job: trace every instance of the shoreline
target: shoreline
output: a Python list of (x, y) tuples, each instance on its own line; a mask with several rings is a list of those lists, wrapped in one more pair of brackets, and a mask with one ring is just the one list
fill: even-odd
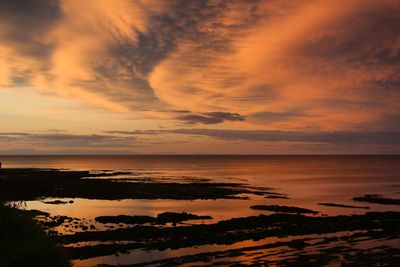
[[(0, 172), (1, 197), (8, 201), (40, 201), (43, 205), (52, 206), (54, 210), (63, 210), (69, 206), (79, 208), (79, 198), (94, 201), (122, 201), (120, 199), (156, 201), (222, 201), (238, 201), (259, 215), (247, 216), (236, 216), (224, 219), (215, 218), (204, 212), (185, 212), (185, 206), (176, 206), (173, 212), (166, 210), (153, 216), (137, 213), (133, 215), (124, 213), (100, 216), (88, 221), (81, 218), (62, 215), (52, 215), (43, 211), (25, 211), (44, 227), (47, 233), (57, 237), (59, 244), (63, 246), (75, 266), (83, 266), (98, 259), (104, 259), (103, 266), (142, 266), (154, 264), (161, 266), (177, 265), (187, 263), (218, 261), (222, 257), (233, 263), (242, 257), (246, 257), (258, 264), (271, 263), (275, 262), (281, 266), (291, 263), (304, 264), (310, 261), (325, 263), (338, 260), (336, 254), (342, 254), (350, 264), (352, 259), (348, 251), (364, 255), (366, 261), (375, 258), (376, 253), (387, 253), (381, 257), (382, 264), (398, 259), (388, 254), (400, 251), (400, 246), (387, 246), (383, 250), (376, 246), (366, 251), (354, 248), (354, 241), (369, 246), (382, 239), (396, 241), (400, 241), (400, 212), (392, 211), (378, 212), (368, 209), (364, 206), (354, 206), (350, 197), (348, 203), (324, 202), (314, 203), (318, 206), (341, 210), (365, 210), (364, 213), (353, 215), (327, 215), (318, 211), (308, 209), (293, 204), (296, 199), (268, 186), (258, 187), (245, 183), (225, 182), (217, 182), (201, 178), (181, 179), (182, 183), (148, 177), (138, 179), (131, 171), (78, 171), (50, 168), (3, 168)], [(152, 251), (156, 258), (169, 251), (170, 255), (154, 260), (149, 259), (142, 262), (121, 263), (116, 255), (123, 253), (141, 253), (141, 251)], [(366, 199), (355, 196), (365, 204), (375, 205), (396, 204), (397, 201), (384, 196), (364, 194)], [(284, 247), (291, 248), (282, 250), (282, 259), (278, 260), (268, 251)], [(316, 251), (320, 254), (312, 254), (305, 258), (303, 252), (309, 249)], [(251, 199), (256, 199), (264, 205), (252, 205)], [(257, 245), (246, 245), (252, 240), (258, 241)], [(338, 246), (337, 242), (343, 243), (348, 249)], [(217, 251), (212, 251), (215, 245), (221, 246)], [(202, 251), (196, 251), (196, 247), (203, 247)], [(237, 249), (234, 244), (243, 244)], [(265, 205), (271, 202), (281, 204)], [(286, 254), (291, 250), (292, 257)], [(183, 252), (189, 249), (193, 253)], [(257, 258), (252, 256), (257, 251)], [(271, 238), (277, 241), (271, 243)]]

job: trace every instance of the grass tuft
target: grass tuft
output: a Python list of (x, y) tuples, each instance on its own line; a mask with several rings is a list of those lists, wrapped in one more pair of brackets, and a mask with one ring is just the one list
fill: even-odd
[(23, 267), (27, 266), (48, 267), (64, 267), (71, 266), (68, 259), (62, 250), (51, 236), (47, 235), (41, 226), (33, 220), (32, 215), (20, 209), (18, 205), (0, 201), (0, 266), (5, 267)]

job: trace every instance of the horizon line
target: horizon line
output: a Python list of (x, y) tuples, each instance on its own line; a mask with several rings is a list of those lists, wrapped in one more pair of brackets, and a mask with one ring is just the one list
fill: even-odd
[(400, 156), (400, 153), (379, 153), (357, 154), (334, 153), (330, 154), (320, 154), (316, 153), (316, 154), (311, 153), (307, 154), (264, 154), (266, 153), (260, 154), (253, 154), (241, 153), (243, 154), (235, 153), (192, 153), (181, 153), (183, 154), (178, 153), (172, 154), (174, 153), (157, 153), (153, 154), (0, 154), (0, 157), (17, 156), (26, 157), (33, 156), (31, 157), (44, 156)]

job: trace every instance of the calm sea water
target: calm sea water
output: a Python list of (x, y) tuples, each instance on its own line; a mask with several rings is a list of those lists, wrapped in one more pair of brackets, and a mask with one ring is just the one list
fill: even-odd
[(361, 176), (370, 178), (374, 176), (378, 178), (384, 176), (398, 176), (400, 169), (400, 156), (281, 156), (262, 156), (216, 155), (140, 155), (136, 156), (0, 156), (0, 160), (4, 167), (65, 168), (69, 169), (102, 170), (106, 169), (115, 170), (155, 171), (197, 174), (216, 176), (232, 176), (248, 175), (268, 177), (280, 177), (319, 176)]
[[(400, 156), (205, 156), (0, 156), (3, 167), (60, 168), (78, 170), (118, 170), (131, 171), (136, 178), (184, 182), (200, 179), (221, 182), (235, 182), (258, 187), (270, 187), (276, 192), (287, 194), (290, 199), (266, 199), (261, 196), (253, 196), (246, 200), (196, 200), (192, 201), (176, 200), (157, 200), (127, 199), (115, 201), (101, 200), (75, 199), (72, 205), (54, 205), (46, 204), (41, 201), (27, 201), (26, 208), (46, 211), (53, 215), (65, 215), (93, 221), (96, 216), (105, 215), (148, 215), (155, 216), (159, 213), (168, 211), (175, 212), (185, 212), (213, 216), (214, 220), (209, 223), (225, 219), (269, 213), (250, 209), (251, 205), (265, 204), (270, 205), (274, 204), (303, 207), (319, 211), (323, 214), (331, 215), (365, 213), (363, 209), (347, 209), (317, 205), (321, 202), (369, 206), (371, 211), (400, 211), (399, 206), (352, 202), (352, 197), (367, 194), (382, 194), (389, 197), (399, 197), (400, 189)], [(82, 261), (75, 264), (80, 265), (99, 263), (126, 264), (134, 263), (133, 259), (154, 259), (182, 255), (174, 251), (141, 255), (140, 251), (133, 252), (123, 257), (104, 257)]]
[[(278, 192), (287, 194), (291, 199), (287, 200), (267, 200), (271, 202), (283, 202), (287, 204), (293, 203), (314, 208), (321, 210), (321, 206), (316, 206), (318, 201), (349, 202), (353, 196), (364, 194), (394, 194), (399, 192), (400, 188), (395, 186), (400, 184), (400, 156), (214, 156), (201, 156), (185, 155), (173, 156), (166, 156), (0, 156), (3, 167), (59, 168), (77, 170), (116, 170), (131, 171), (136, 178), (155, 179), (162, 181), (186, 182), (199, 179), (209, 180), (213, 182), (234, 182), (261, 187), (272, 187)], [(162, 200), (152, 208), (158, 212), (157, 206), (165, 206), (168, 201)], [(323, 207), (329, 213), (339, 210), (336, 208)], [(142, 202), (140, 210), (146, 213), (150, 213)], [(172, 201), (183, 204), (187, 206), (187, 201)], [(224, 211), (230, 214), (229, 208), (221, 207)], [(376, 205), (377, 210), (388, 206)], [(157, 202), (157, 200), (143, 200), (143, 202)], [(80, 200), (85, 203), (93, 200)], [(249, 213), (244, 211), (243, 216)], [(215, 204), (211, 206), (216, 210)]]

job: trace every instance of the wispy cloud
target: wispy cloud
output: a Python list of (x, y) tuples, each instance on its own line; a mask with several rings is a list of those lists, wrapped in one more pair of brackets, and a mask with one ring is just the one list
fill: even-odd
[[(63, 99), (89, 106), (131, 118), (136, 129), (150, 129), (162, 124), (170, 134), (184, 134), (174, 131), (188, 123), (197, 136), (231, 139), (266, 141), (280, 135), (287, 141), (328, 142), (377, 143), (397, 142), (391, 131), (398, 131), (397, 115), (400, 111), (400, 27), (400, 3), (396, 0), (351, 0), (347, 1), (323, 0), (299, 1), (254, 1), (240, 0), (194, 1), (178, 0), (164, 1), (142, 0), (135, 1), (117, 0), (82, 1), (78, 0), (0, 1), (0, 88), (14, 92), (17, 87), (28, 87), (39, 94)], [(43, 145), (47, 142), (57, 145), (62, 141), (78, 145), (86, 141), (90, 144), (122, 144), (126, 141), (114, 136), (91, 136), (79, 137), (57, 136), (18, 136), (19, 139)], [(71, 132), (87, 132), (80, 124), (70, 128)], [(200, 127), (217, 124), (219, 130), (207, 130)], [(13, 131), (24, 127), (7, 124), (7, 129)], [(111, 125), (106, 130), (117, 133)], [(92, 127), (91, 132), (99, 131), (99, 127)], [(0, 138), (18, 138), (4, 135)], [(98, 116), (97, 120), (102, 121), (105, 117)], [(46, 128), (59, 127), (46, 124)], [(120, 118), (120, 125), (127, 122)]]
[(268, 123), (278, 122), (285, 121), (292, 119), (296, 119), (300, 117), (308, 117), (306, 116), (308, 115), (301, 111), (296, 111), (276, 112), (272, 112), (265, 111), (261, 112), (257, 112), (252, 114), (250, 114), (249, 118), (259, 122)]
[[(396, 131), (389, 132), (349, 131), (320, 132), (283, 131), (206, 129), (173, 129), (121, 131), (107, 131), (103, 134), (86, 134), (52, 133), (0, 132), (0, 154), (96, 154), (126, 154), (159, 153), (172, 152), (171, 148), (178, 147), (182, 150), (176, 150), (175, 153), (225, 153), (219, 148), (228, 146), (231, 153), (284, 153), (296, 151), (300, 153), (382, 153), (382, 151), (393, 153), (400, 147), (400, 132)], [(13, 143), (13, 149), (8, 145)], [(241, 150), (237, 150), (238, 144)], [(209, 146), (210, 142), (214, 146)], [(248, 149), (249, 145), (252, 149)]]
[(386, 132), (382, 131), (378, 132), (362, 131), (343, 131), (321, 132), (284, 131), (266, 130), (236, 130), (214, 129), (181, 129), (159, 130), (126, 131), (113, 131), (107, 133), (112, 133), (124, 135), (134, 135), (178, 134), (190, 136), (196, 135), (199, 136), (206, 136), (219, 139), (230, 140), (260, 141), (265, 142), (282, 142), (280, 141), (297, 142), (326, 143), (335, 144), (400, 144), (400, 132), (396, 131), (390, 131)]
[(194, 124), (198, 123), (205, 124), (216, 124), (221, 123), (225, 121), (244, 121), (245, 119), (244, 117), (237, 113), (223, 112), (208, 112), (200, 115), (196, 114), (193, 114), (181, 116), (177, 117), (177, 119), (189, 124)]
[(57, 149), (63, 148), (68, 149), (75, 148), (73, 149), (92, 148), (101, 148), (103, 149), (108, 148), (113, 150), (117, 149), (138, 146), (136, 137), (121, 137), (110, 135), (88, 134), (89, 135), (81, 134), (57, 133), (38, 133), (16, 132), (0, 132), (0, 142), (14, 143), (14, 146), (29, 147), (47, 147), (52, 149), (56, 148)]

